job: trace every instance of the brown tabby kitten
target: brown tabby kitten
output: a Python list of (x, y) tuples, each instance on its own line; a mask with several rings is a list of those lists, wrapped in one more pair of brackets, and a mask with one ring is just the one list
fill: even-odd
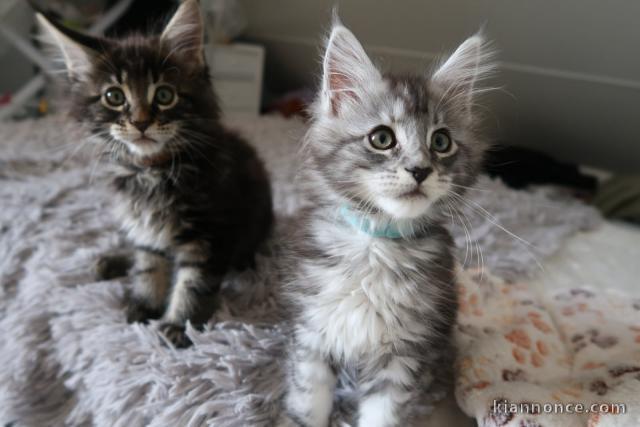
[(269, 181), (261, 161), (251, 147), (239, 137), (223, 128), (203, 51), (203, 26), (197, 0), (186, 0), (181, 4), (160, 36), (131, 36), (117, 40), (93, 37), (72, 31), (38, 13), (38, 19), (61, 53), (69, 75), (73, 117), (88, 127), (104, 149), (103, 157), (112, 173), (115, 213), (136, 250), (134, 267), (135, 281), (127, 317), (130, 322), (162, 317), (161, 330), (178, 347), (188, 346), (191, 342), (185, 334), (185, 321), (200, 324), (207, 321), (211, 315), (223, 275), (231, 268), (243, 268), (252, 265), (255, 250), (267, 234), (272, 222), (271, 199)]

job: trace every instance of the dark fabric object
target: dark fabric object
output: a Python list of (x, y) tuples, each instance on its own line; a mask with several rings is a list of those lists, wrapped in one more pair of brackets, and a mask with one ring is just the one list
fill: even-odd
[(499, 177), (509, 186), (516, 189), (524, 188), (529, 185), (554, 184), (594, 193), (598, 184), (596, 178), (580, 172), (577, 165), (557, 161), (547, 154), (522, 147), (504, 146), (488, 153), (485, 165), (487, 173), (492, 177)]
[[(179, 4), (179, 0), (134, 0), (129, 7), (124, 13), (111, 27), (106, 30), (105, 36), (116, 38), (133, 33), (137, 33), (150, 34), (159, 33)], [(57, 10), (51, 7), (46, 0), (27, 0), (34, 10), (58, 21), (64, 21), (64, 16)], [(79, 12), (99, 13), (103, 8), (100, 5), (86, 4), (79, 9)], [(72, 25), (70, 22), (65, 22), (65, 26), (70, 26), (75, 29), (80, 30), (89, 22), (82, 22), (80, 27)], [(118, 0), (109, 0), (104, 7), (107, 10), (116, 4)]]
[(612, 178), (601, 185), (592, 202), (606, 217), (631, 221), (640, 223), (640, 174), (633, 176), (621, 176)]
[(106, 36), (111, 37), (118, 37), (137, 32), (141, 32), (145, 34), (154, 33), (159, 33), (177, 7), (179, 2), (175, 0), (134, 0), (130, 7), (120, 19), (107, 31)]

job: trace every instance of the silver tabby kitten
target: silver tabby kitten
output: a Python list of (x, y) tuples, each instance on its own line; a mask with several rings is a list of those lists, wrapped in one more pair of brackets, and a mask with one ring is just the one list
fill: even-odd
[(456, 203), (452, 193), (474, 183), (485, 146), (478, 130), (479, 120), (472, 107), (478, 90), (477, 83), (492, 71), (491, 54), (480, 34), (469, 38), (431, 74), (404, 77), (383, 75), (373, 64), (354, 35), (339, 23), (335, 23), (328, 40), (323, 63), (322, 87), (312, 110), (312, 122), (303, 147), (305, 184), (313, 206), (307, 210), (291, 242), (290, 279), (285, 288), (294, 308), (294, 327), (288, 375), (288, 391), (285, 401), (288, 418), (303, 426), (326, 426), (329, 422), (337, 379), (335, 374), (344, 368), (354, 371), (359, 393), (357, 425), (364, 427), (405, 425), (411, 419), (413, 404), (428, 389), (435, 387), (450, 369), (454, 356), (450, 338), (456, 317), (455, 267), (452, 238), (444, 227), (442, 213), (448, 210), (447, 203)]
[(253, 263), (254, 252), (268, 233), (272, 220), (269, 178), (255, 150), (239, 137), (222, 126), (203, 50), (203, 24), (197, 0), (184, 0), (160, 35), (132, 35), (115, 39), (99, 38), (73, 31), (39, 14), (38, 19), (64, 60), (70, 82), (71, 116), (89, 129), (102, 153), (103, 165), (109, 173), (114, 213), (135, 250), (134, 284), (127, 311), (127, 320), (133, 322), (161, 317), (160, 329), (179, 348), (191, 344), (185, 333), (185, 321), (200, 324), (208, 321), (214, 309), (222, 278), (228, 270), (245, 268)]

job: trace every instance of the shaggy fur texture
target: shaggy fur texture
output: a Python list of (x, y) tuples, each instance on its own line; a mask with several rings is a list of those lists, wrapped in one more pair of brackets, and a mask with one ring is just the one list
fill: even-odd
[[(63, 426), (239, 426), (270, 425), (276, 419), (284, 389), (284, 367), (285, 324), (278, 319), (276, 286), (279, 282), (275, 267), (277, 243), (284, 233), (277, 227), (269, 245), (273, 250), (258, 256), (256, 273), (229, 276), (222, 289), (221, 304), (205, 331), (187, 330), (194, 346), (178, 352), (159, 344), (161, 337), (154, 325), (126, 324), (124, 290), (131, 285), (131, 277), (97, 282), (91, 266), (106, 253), (119, 250), (125, 242), (118, 234), (118, 225), (110, 212), (110, 193), (104, 184), (105, 170), (97, 168), (89, 146), (73, 157), (77, 132), (58, 116), (0, 125), (0, 312), (0, 426), (13, 421), (15, 426)], [(469, 193), (469, 201), (485, 207), (499, 223), (540, 249), (537, 255), (543, 260), (579, 229), (594, 229), (601, 220), (594, 210), (556, 193), (512, 191), (497, 181), (482, 178), (478, 185), (481, 190)], [(249, 120), (236, 116), (226, 123), (252, 141), (272, 172), (274, 207), (280, 223), (287, 224), (291, 216), (307, 203), (294, 183), (293, 154), (307, 127), (300, 121), (266, 116)], [(498, 229), (485, 216), (464, 210), (473, 225), (471, 239), (475, 251), (467, 259), (476, 263), (476, 245), (483, 251), (487, 269), (513, 278), (538, 271), (527, 247)], [(352, 418), (355, 393), (347, 377), (343, 380), (334, 414), (336, 427)], [(449, 224), (458, 246), (459, 261), (465, 258), (465, 231), (458, 221)]]
[(427, 392), (433, 395), (448, 381), (454, 356), (451, 336), (457, 312), (453, 240), (444, 225), (445, 214), (458, 204), (464, 190), (475, 181), (486, 145), (479, 132), (479, 119), (471, 106), (479, 90), (478, 83), (492, 71), (491, 54), (480, 34), (468, 39), (430, 75), (405, 77), (383, 76), (371, 62), (356, 37), (337, 21), (328, 39), (323, 64), (322, 88), (312, 108), (312, 122), (303, 148), (304, 182), (313, 206), (304, 213), (291, 239), (290, 264), (286, 270), (287, 294), (295, 309), (286, 405), (289, 418), (299, 425), (318, 427), (329, 425), (339, 370), (350, 370), (359, 395), (357, 425), (363, 427), (407, 425)]
[(114, 192), (112, 199), (115, 214), (136, 250), (132, 274), (136, 276), (127, 318), (133, 322), (162, 317), (162, 330), (174, 344), (180, 347), (190, 344), (183, 330), (187, 320), (198, 325), (206, 322), (214, 309), (223, 276), (231, 269), (243, 269), (253, 265), (255, 251), (266, 236), (272, 222), (270, 189), (267, 175), (255, 151), (239, 137), (219, 124), (218, 110), (202, 48), (203, 29), (197, 1), (189, 0), (182, 3), (160, 36), (132, 36), (117, 40), (98, 39), (73, 32), (40, 16), (39, 20), (62, 53), (71, 82), (72, 116), (88, 128), (108, 168)]

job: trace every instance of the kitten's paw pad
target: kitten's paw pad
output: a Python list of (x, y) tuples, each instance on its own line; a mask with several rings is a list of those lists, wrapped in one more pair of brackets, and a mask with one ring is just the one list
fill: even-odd
[(132, 266), (131, 257), (121, 254), (109, 255), (102, 256), (95, 262), (94, 269), (95, 277), (99, 280), (111, 280), (120, 277), (125, 277)]
[(158, 319), (162, 314), (159, 310), (155, 310), (146, 306), (139, 301), (133, 300), (129, 301), (126, 307), (126, 318), (128, 323), (147, 323), (151, 319)]
[(159, 328), (165, 337), (177, 348), (186, 348), (192, 345), (192, 342), (186, 334), (185, 325), (176, 324), (172, 323), (162, 323)]

